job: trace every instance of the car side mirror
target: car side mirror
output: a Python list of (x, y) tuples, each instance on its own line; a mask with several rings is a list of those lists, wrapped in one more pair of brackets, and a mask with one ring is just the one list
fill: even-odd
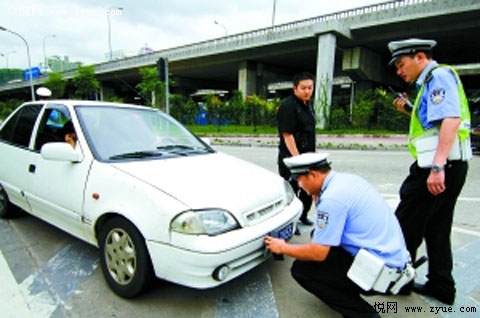
[(40, 151), (42, 158), (49, 160), (61, 161), (76, 162), (81, 162), (83, 158), (82, 153), (73, 149), (71, 145), (65, 142), (51, 142), (43, 145)]

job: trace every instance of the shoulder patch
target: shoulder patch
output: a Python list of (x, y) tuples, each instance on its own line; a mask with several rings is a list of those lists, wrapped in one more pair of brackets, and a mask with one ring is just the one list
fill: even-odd
[(329, 215), (327, 212), (318, 211), (317, 214), (317, 224), (318, 228), (323, 229), (327, 224), (328, 226)]
[(433, 89), (430, 94), (430, 101), (435, 104), (439, 104), (444, 100), (446, 92), (445, 93), (445, 89), (441, 88), (435, 88), (437, 89)]

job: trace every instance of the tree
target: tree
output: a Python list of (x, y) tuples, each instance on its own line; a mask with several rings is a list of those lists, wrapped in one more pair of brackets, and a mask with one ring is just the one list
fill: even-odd
[(399, 112), (391, 105), (394, 97), (387, 93), (385, 89), (379, 88), (374, 89), (358, 92), (355, 97), (353, 113), (352, 127), (359, 128), (365, 128), (369, 129), (376, 128), (385, 129), (395, 131), (404, 131), (408, 130), (409, 117)]
[(73, 83), (75, 87), (75, 97), (82, 99), (96, 99), (96, 93), (98, 93), (100, 88), (100, 83), (95, 77), (95, 68), (93, 64), (88, 66), (79, 66), (76, 73), (73, 77)]
[(229, 101), (228, 106), (229, 104), (229, 109), (228, 120), (233, 124), (241, 125), (245, 125), (246, 121), (246, 109), (245, 102), (243, 98), (243, 94), (242, 91), (238, 90), (234, 90), (232, 96), (232, 97)]
[(64, 95), (66, 83), (66, 81), (65, 81), (62, 73), (54, 72), (53, 72), (49, 74), (47, 79), (43, 84), (51, 90), (52, 94), (51, 98), (53, 99), (62, 98)]
[(198, 112), (198, 107), (196, 103), (190, 98), (186, 98), (181, 95), (177, 94), (172, 94), (174, 95), (170, 95), (170, 115), (175, 118), (179, 121), (184, 124), (190, 125), (195, 123), (195, 117)]
[(224, 112), (224, 104), (223, 102), (217, 95), (213, 94), (207, 94), (202, 98), (207, 108), (208, 112), (209, 121), (212, 123), (217, 125), (217, 130), (220, 131), (220, 125), (224, 124), (225, 119)]
[(18, 99), (9, 99), (5, 101), (6, 102), (0, 101), (0, 119), (4, 120), (3, 119), (5, 118), (14, 110), (25, 101)]
[(142, 96), (145, 100), (150, 101), (148, 104), (153, 107), (157, 108), (161, 108), (161, 106), (165, 106), (165, 84), (160, 80), (157, 68), (155, 67), (144, 67), (139, 70), (142, 79), (140, 83), (135, 86), (139, 89)]
[[(23, 77), (23, 70), (19, 69), (12, 69), (2, 68), (4, 69), (0, 69), (0, 84), (6, 83), (12, 80), (21, 80)], [(1, 57), (1, 53), (0, 55)]]

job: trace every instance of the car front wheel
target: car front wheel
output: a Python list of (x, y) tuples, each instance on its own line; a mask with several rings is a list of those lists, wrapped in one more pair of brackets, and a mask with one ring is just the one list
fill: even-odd
[(147, 288), (154, 278), (150, 257), (143, 237), (134, 225), (124, 218), (118, 217), (114, 217), (106, 222), (99, 232), (100, 260), (102, 270), (107, 283), (112, 290), (121, 297), (130, 298), (137, 296)]

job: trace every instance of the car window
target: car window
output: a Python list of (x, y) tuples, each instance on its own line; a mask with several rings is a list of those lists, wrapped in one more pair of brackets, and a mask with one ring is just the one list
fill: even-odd
[(42, 116), (38, 130), (34, 148), (35, 150), (39, 151), (44, 144), (48, 142), (53, 142), (66, 141), (62, 131), (63, 126), (72, 119), (66, 106), (62, 105), (54, 105), (47, 105), (46, 109)]
[(11, 143), (19, 146), (28, 147), (31, 136), (35, 122), (39, 113), (41, 109), (42, 105), (35, 104), (33, 105), (27, 105), (22, 107), (4, 123), (0, 132), (0, 139)]
[(126, 158), (142, 159), (147, 158), (165, 158), (175, 156), (183, 156), (203, 154), (214, 151), (206, 145), (179, 123), (169, 116), (159, 111), (152, 109), (126, 108), (107, 106), (91, 107), (78, 105), (75, 109), (85, 136), (95, 156), (101, 160), (120, 160)]

